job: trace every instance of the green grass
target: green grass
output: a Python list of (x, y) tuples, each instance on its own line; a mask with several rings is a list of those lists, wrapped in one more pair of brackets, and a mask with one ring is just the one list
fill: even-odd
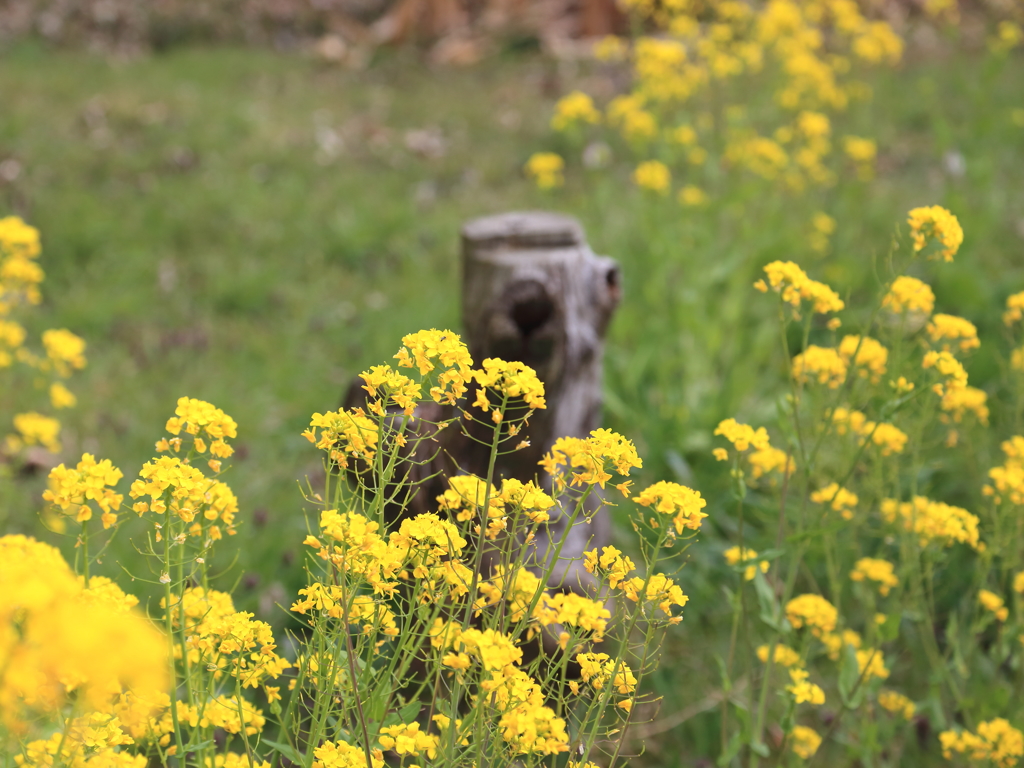
[[(873, 289), (872, 259), (884, 254), (896, 224), (913, 205), (942, 203), (958, 214), (968, 237), (955, 264), (928, 269), (941, 310), (975, 321), (985, 345), (970, 366), (972, 382), (996, 396), (1002, 389), (1000, 312), (1005, 295), (1024, 288), (1024, 187), (1024, 130), (1011, 122), (1024, 64), (962, 59), (912, 63), (873, 80), (875, 102), (844, 120), (844, 131), (877, 136), (881, 152), (878, 178), (870, 184), (844, 183), (821, 193), (786, 199), (760, 184), (723, 182), (717, 203), (705, 210), (687, 210), (633, 191), (623, 162), (602, 173), (584, 172), (572, 155), (565, 191), (542, 197), (522, 176), (521, 165), (534, 150), (567, 147), (546, 128), (553, 96), (574, 88), (575, 80), (553, 63), (534, 56), (505, 56), (468, 70), (429, 71), (406, 55), (386, 55), (363, 73), (330, 68), (304, 58), (249, 50), (182, 50), (130, 63), (24, 46), (0, 54), (0, 161), (15, 157), (23, 171), (12, 183), (0, 182), (0, 213), (19, 213), (44, 233), (45, 302), (35, 328), (68, 327), (88, 339), (90, 366), (71, 382), (81, 404), (66, 420), (65, 461), (87, 450), (112, 459), (131, 478), (146, 459), (179, 395), (208, 399), (236, 418), (241, 436), (228, 480), (242, 503), (240, 553), (231, 579), (246, 571), (238, 603), (272, 612), (273, 601), (287, 604), (302, 579), (298, 549), (306, 527), (297, 480), (318, 467), (315, 451), (299, 434), (312, 412), (334, 409), (355, 373), (391, 355), (404, 332), (458, 325), (458, 226), (472, 216), (525, 207), (553, 207), (581, 216), (595, 250), (618, 257), (625, 275), (625, 298), (611, 329), (606, 361), (608, 424), (635, 439), (645, 461), (644, 479), (677, 479), (709, 496), (712, 528), (694, 549), (683, 581), (692, 601), (671, 658), (653, 685), (666, 696), (664, 716), (698, 703), (717, 683), (708, 656), (693, 649), (713, 639), (727, 607), (720, 595), (722, 534), (730, 531), (723, 473), (708, 455), (714, 424), (731, 415), (761, 424), (774, 416), (783, 371), (769, 305), (749, 288), (762, 264), (777, 258), (795, 260), (857, 303)], [(716, 751), (717, 717), (712, 711), (651, 737), (651, 765), (672, 765)], [(3, 511), (9, 529), (36, 531), (43, 479), (18, 481), (19, 508)], [(805, 245), (810, 216), (823, 209), (839, 221), (831, 256), (815, 257)], [(425, 157), (406, 147), (408, 130), (438, 130), (446, 149), (441, 157)], [(957, 482), (956, 467), (938, 467), (952, 493), (969, 499), (978, 492)], [(1006, 413), (995, 411), (993, 440), (1013, 431)], [(135, 563), (127, 535), (112, 554)], [(950, 152), (963, 156), (964, 174), (949, 173)]]

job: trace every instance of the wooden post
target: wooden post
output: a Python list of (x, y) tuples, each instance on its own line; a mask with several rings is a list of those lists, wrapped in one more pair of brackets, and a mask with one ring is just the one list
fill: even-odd
[[(595, 255), (586, 242), (580, 223), (569, 216), (543, 212), (501, 214), (472, 220), (462, 228), (462, 293), (464, 337), (476, 364), (489, 357), (520, 361), (534, 368), (545, 385), (547, 408), (534, 413), (524, 434), (531, 445), (497, 458), (494, 481), (512, 477), (525, 481), (539, 478), (550, 492), (550, 480), (541, 472), (539, 461), (559, 437), (585, 437), (600, 425), (602, 361), (605, 330), (620, 298), (620, 270), (615, 260)], [(406, 506), (389, 509), (391, 516), (415, 515), (437, 509), (436, 497), (448, 487), (445, 478), (462, 471), (486, 477), (489, 453), (454, 424), (440, 434), (440, 451), (422, 442), (419, 455), (400, 480), (414, 483), (418, 489)], [(568, 527), (568, 510), (553, 510), (551, 522), (535, 542), (544, 563), (553, 544), (566, 537), (561, 556), (563, 567), (554, 569), (548, 588), (591, 593), (595, 581), (578, 560), (586, 549), (609, 544), (610, 522), (597, 494), (590, 494), (586, 519)], [(419, 426), (454, 417), (451, 407), (426, 402), (417, 408)], [(362, 379), (353, 380), (344, 404), (350, 408), (367, 404)], [(463, 425), (487, 444), (486, 425)]]
[[(558, 437), (585, 437), (600, 425), (603, 347), (606, 329), (621, 296), (619, 265), (612, 259), (596, 255), (588, 246), (581, 226), (575, 218), (548, 212), (520, 212), (483, 217), (468, 222), (462, 229), (462, 297), (465, 338), (476, 364), (488, 357), (517, 360), (533, 367), (545, 385), (547, 408), (535, 413), (526, 432), (531, 446), (498, 458), (496, 476), (531, 480), (540, 474), (538, 462)], [(567, 509), (549, 523), (548, 536), (554, 541), (567, 536), (561, 559), (579, 558), (585, 549), (608, 544), (610, 525), (606, 510), (595, 511), (601, 500), (594, 498), (591, 521), (580, 520), (567, 531)], [(571, 570), (557, 567), (549, 588), (588, 592), (593, 578), (576, 562)], [(485, 475), (487, 456), (467, 442), (452, 452), (461, 468), (479, 475)], [(551, 542), (537, 542), (543, 553)]]

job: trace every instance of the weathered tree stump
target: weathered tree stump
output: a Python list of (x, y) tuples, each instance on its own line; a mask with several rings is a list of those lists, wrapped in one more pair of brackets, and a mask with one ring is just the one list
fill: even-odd
[[(602, 362), (605, 331), (621, 295), (619, 266), (613, 259), (596, 255), (587, 244), (581, 225), (572, 217), (546, 212), (523, 212), (483, 217), (468, 222), (462, 229), (462, 298), (465, 339), (476, 363), (490, 357), (521, 361), (534, 369), (545, 385), (547, 408), (534, 413), (526, 433), (530, 446), (498, 458), (495, 476), (532, 480), (539, 475), (538, 462), (560, 436), (585, 437), (600, 424), (602, 397)], [(563, 510), (548, 526), (549, 541), (537, 541), (542, 552), (563, 536), (562, 562), (580, 557), (586, 548), (608, 544), (610, 524), (606, 510), (597, 511), (588, 522), (581, 519), (567, 531), (568, 510)], [(487, 457), (477, 444), (455, 438), (446, 448), (453, 460), (464, 470), (480, 475), (486, 474)], [(568, 571), (556, 567), (549, 587), (573, 590), (587, 589), (591, 576), (578, 566)], [(596, 497), (591, 512), (601, 503)]]
[[(535, 411), (524, 434), (530, 445), (497, 458), (494, 482), (507, 478), (540, 481), (550, 493), (550, 479), (540, 473), (539, 461), (559, 437), (585, 437), (600, 424), (603, 340), (610, 318), (620, 298), (620, 274), (615, 260), (595, 255), (586, 242), (580, 223), (569, 216), (543, 212), (524, 212), (483, 217), (468, 222), (462, 229), (462, 294), (464, 337), (476, 364), (491, 356), (532, 366), (545, 385), (547, 409)], [(462, 471), (486, 477), (489, 456), (486, 449), (455, 425), (440, 433), (440, 450), (431, 442), (421, 442), (405, 477), (419, 488), (406, 507), (389, 512), (394, 515), (411, 515), (436, 510), (436, 499), (447, 487), (445, 478)], [(556, 567), (547, 587), (589, 593), (594, 582), (578, 561), (586, 549), (607, 544), (611, 527), (607, 511), (598, 509), (601, 499), (591, 494), (587, 520), (580, 519), (569, 529), (568, 516), (572, 510), (553, 510), (551, 522), (535, 542), (544, 563), (553, 545), (565, 537), (560, 561), (573, 567)], [(417, 409), (418, 425), (431, 425), (455, 416), (451, 408), (426, 402)], [(346, 408), (365, 404), (366, 394), (358, 377), (351, 385), (345, 401)], [(485, 439), (486, 425), (463, 424), (472, 436)]]

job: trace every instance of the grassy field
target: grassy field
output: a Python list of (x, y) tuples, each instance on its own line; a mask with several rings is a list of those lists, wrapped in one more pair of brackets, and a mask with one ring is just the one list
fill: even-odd
[[(1010, 117), (1020, 101), (1024, 62), (932, 57), (875, 78), (873, 103), (849, 117), (850, 128), (878, 138), (881, 156), (875, 181), (842, 183), (824, 192), (788, 199), (752, 182), (734, 188), (707, 209), (684, 209), (631, 188), (626, 167), (573, 172), (565, 189), (541, 195), (522, 175), (522, 165), (534, 150), (565, 147), (547, 128), (553, 99), (579, 85), (601, 85), (598, 74), (529, 54), (507, 54), (469, 70), (430, 71), (404, 55), (384, 55), (363, 73), (339, 70), (306, 58), (245, 50), (182, 50), (130, 63), (24, 46), (0, 53), (0, 160), (13, 159), (19, 172), (0, 182), (0, 214), (18, 213), (43, 232), (46, 280), (38, 327), (68, 327), (88, 339), (89, 367), (71, 383), (81, 402), (66, 420), (64, 459), (88, 450), (112, 459), (130, 477), (148, 457), (179, 395), (210, 400), (238, 420), (241, 447), (228, 477), (244, 510), (235, 575), (246, 573), (237, 597), (276, 621), (302, 578), (298, 551), (306, 526), (297, 479), (316, 469), (317, 457), (300, 434), (312, 412), (334, 409), (355, 373), (391, 355), (403, 334), (419, 328), (458, 326), (458, 227), (473, 215), (546, 206), (580, 216), (595, 250), (620, 259), (626, 294), (611, 331), (607, 356), (607, 422), (638, 442), (646, 480), (671, 478), (703, 490), (715, 525), (694, 549), (683, 583), (693, 602), (656, 687), (667, 699), (647, 746), (652, 765), (694, 764), (676, 758), (713, 755), (718, 738), (715, 714), (697, 715), (715, 677), (706, 655), (694, 651), (720, 618), (721, 533), (729, 531), (723, 470), (710, 459), (711, 432), (720, 419), (735, 415), (757, 424), (775, 412), (783, 370), (770, 309), (753, 301), (749, 286), (768, 260), (793, 259), (855, 301), (876, 288), (871, 266), (910, 207), (938, 203), (955, 212), (968, 235), (956, 263), (932, 274), (939, 307), (972, 320), (987, 343), (971, 362), (971, 383), (995, 395), (1003, 387), (999, 319), (1005, 295), (1024, 288), (1024, 129)], [(42, 478), (18, 481), (19, 508), (5, 511), (7, 529), (36, 531)], [(821, 209), (839, 222), (829, 257), (813, 255), (806, 244), (811, 215)], [(933, 468), (966, 505), (978, 489), (957, 486), (956, 466)], [(994, 412), (994, 438), (1013, 431), (1013, 414)], [(130, 562), (131, 542), (123, 537), (112, 553)]]

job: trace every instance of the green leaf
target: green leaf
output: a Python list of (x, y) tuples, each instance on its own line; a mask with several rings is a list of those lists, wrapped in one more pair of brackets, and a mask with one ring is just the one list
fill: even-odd
[(264, 738), (260, 743), (267, 745), (293, 763), (297, 765), (301, 765), (305, 764), (305, 758), (302, 753), (290, 745), (269, 740)]
[(736, 732), (730, 739), (726, 747), (717, 760), (717, 765), (722, 768), (728, 765), (736, 756), (742, 747), (743, 743), (740, 732)]
[(863, 699), (864, 685), (858, 686), (860, 678), (860, 672), (854, 647), (849, 644), (844, 644), (840, 672), (838, 682), (838, 689), (844, 706), (850, 709), (857, 709)]
[(770, 757), (770, 751), (768, 747), (764, 742), (758, 741), (751, 741), (750, 746), (751, 750), (761, 757), (766, 758)]
[(783, 624), (780, 608), (774, 591), (759, 569), (755, 573), (754, 584), (760, 608), (760, 618), (765, 624), (779, 632), (785, 632), (786, 628)]

